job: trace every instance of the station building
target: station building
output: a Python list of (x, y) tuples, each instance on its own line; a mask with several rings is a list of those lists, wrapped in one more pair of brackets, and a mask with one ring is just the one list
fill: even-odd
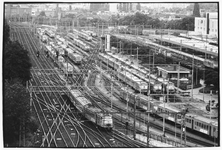
[(189, 79), (187, 78), (189, 78), (191, 74), (191, 70), (188, 69), (183, 67), (176, 64), (170, 64), (172, 65), (158, 66), (157, 65), (158, 73), (158, 77), (160, 77), (164, 79), (165, 80), (178, 80), (178, 74), (179, 76), (179, 80), (182, 81), (187, 81), (188, 83)]

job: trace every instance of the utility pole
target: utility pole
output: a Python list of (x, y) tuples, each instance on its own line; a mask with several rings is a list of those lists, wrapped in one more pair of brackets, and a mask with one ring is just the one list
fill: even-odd
[[(165, 137), (165, 116), (166, 118), (165, 112), (164, 114), (163, 121), (163, 137)], [(164, 92), (165, 92), (163, 87), (163, 94), (165, 95), (163, 99), (164, 106), (164, 113), (165, 111), (166, 111), (165, 106), (165, 102), (166, 96)]]
[(135, 141), (136, 139), (136, 114), (135, 116), (136, 110), (136, 103), (135, 105), (136, 101), (136, 97), (135, 95), (134, 104), (134, 133), (133, 136)]
[(138, 58), (138, 46), (137, 49), (137, 67), (139, 65)]
[[(180, 76), (180, 61), (179, 64), (177, 68), (177, 86), (179, 89), (180, 84), (179, 86), (180, 82), (179, 84), (180, 80), (179, 82)], [(177, 91), (179, 92), (178, 89)]]
[[(149, 111), (151, 111), (150, 108), (150, 81), (151, 69), (150, 65), (151, 66), (150, 62), (151, 62), (149, 57), (149, 77), (148, 90), (148, 104), (147, 109), (148, 107)], [(148, 114), (147, 123), (147, 147), (149, 147), (149, 135), (150, 137), (149, 132), (149, 119), (150, 115), (148, 112), (147, 116)]]
[(192, 85), (191, 86), (192, 90), (191, 88), (192, 93), (191, 97), (193, 100), (193, 82), (194, 76), (193, 78), (194, 74), (194, 55), (193, 53), (192, 62), (192, 84), (191, 82)]

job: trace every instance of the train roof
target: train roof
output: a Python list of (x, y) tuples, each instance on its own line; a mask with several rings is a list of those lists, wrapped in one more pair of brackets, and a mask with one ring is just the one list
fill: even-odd
[(102, 112), (102, 110), (96, 107), (90, 106), (92, 107), (88, 107), (87, 109), (95, 113)]
[(79, 103), (83, 106), (89, 105), (90, 104), (91, 105), (92, 104), (89, 100), (84, 97), (78, 97), (76, 98)]
[(64, 48), (68, 47), (64, 44), (61, 44), (62, 49), (63, 48)]
[(214, 119), (207, 118), (202, 116), (188, 113), (188, 114), (185, 115), (196, 119), (197, 120), (198, 120), (205, 123), (211, 124), (215, 126), (218, 126), (218, 120)]
[(73, 67), (70, 63), (66, 62), (63, 62), (64, 66), (67, 66), (68, 68)]
[(75, 97), (83, 96), (82, 95), (82, 93), (78, 90), (70, 90), (71, 94)]
[(73, 56), (77, 57), (81, 57), (83, 56), (77, 53), (72, 53)]
[(76, 71), (79, 72), (80, 72), (80, 69), (76, 66), (75, 65), (73, 66)]
[(66, 48), (66, 51), (69, 53), (73, 54), (74, 52), (72, 49), (68, 48)]
[[(173, 107), (166, 103), (164, 104), (165, 103), (161, 103), (157, 106), (163, 108), (164, 108), (173, 112), (178, 113), (182, 111), (178, 109)], [(165, 105), (165, 106), (164, 107), (164, 105)]]
[[(194, 48), (198, 48), (203, 50), (204, 51), (211, 51), (215, 53), (218, 53), (218, 47), (213, 45), (211, 45), (207, 42), (200, 41), (195, 39), (189, 39), (182, 37), (175, 36), (171, 35), (163, 35), (162, 34), (161, 39), (166, 40), (179, 44), (187, 45), (188, 46), (192, 46)], [(155, 37), (160, 37), (159, 35), (155, 35)], [(153, 34), (152, 36), (154, 36)]]

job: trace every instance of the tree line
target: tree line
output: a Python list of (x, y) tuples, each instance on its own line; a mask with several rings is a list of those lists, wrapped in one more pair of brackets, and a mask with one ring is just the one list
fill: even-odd
[[(32, 66), (29, 55), (29, 52), (17, 41), (10, 41), (10, 28), (6, 20), (4, 21), (3, 34), (4, 41), (3, 44), (3, 127), (4, 147), (32, 146), (32, 138), (33, 134), (37, 129), (38, 126), (35, 119), (34, 120), (34, 116), (30, 111), (30, 105), (29, 107), (30, 96), (25, 87), (27, 81), (31, 79), (31, 75), (30, 70)], [(26, 144), (21, 144), (22, 138), (24, 138)]]

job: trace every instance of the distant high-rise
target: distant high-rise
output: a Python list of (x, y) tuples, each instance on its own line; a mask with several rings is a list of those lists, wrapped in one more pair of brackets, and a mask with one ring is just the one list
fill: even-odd
[(140, 11), (141, 8), (140, 3), (120, 3), (118, 7), (119, 9), (119, 11), (126, 12), (136, 11)]
[(90, 11), (94, 12), (101, 11), (108, 11), (109, 9), (109, 4), (107, 3), (91, 3), (90, 6)]
[(112, 12), (118, 12), (118, 4), (116, 3), (110, 3), (109, 6), (109, 11)]

